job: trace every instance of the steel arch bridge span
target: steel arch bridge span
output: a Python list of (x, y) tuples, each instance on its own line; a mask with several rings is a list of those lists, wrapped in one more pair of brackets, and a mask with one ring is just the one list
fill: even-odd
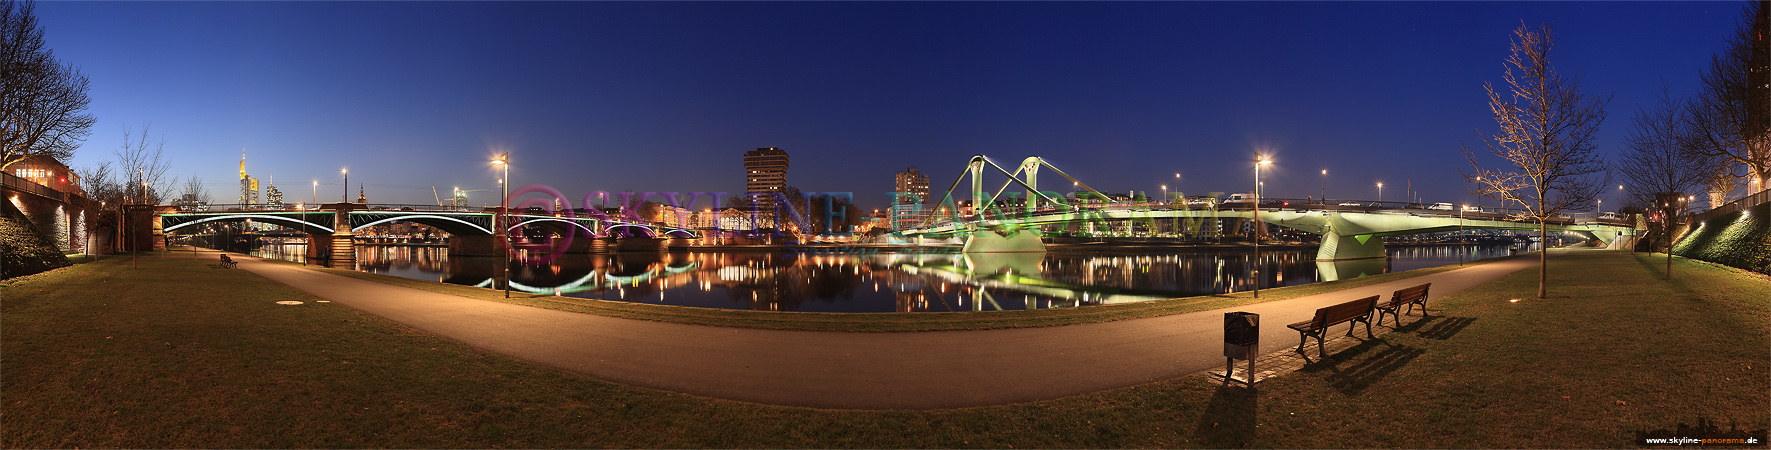
[(450, 214), (426, 213), (350, 212), (351, 230), (355, 232), (373, 226), (398, 221), (417, 223), (433, 227), (456, 236), (493, 236), (490, 213), (458, 213)]
[(329, 233), (336, 231), (332, 225), (333, 213), (328, 212), (320, 213), (287, 213), (263, 212), (259, 213), (182, 214), (164, 214), (160, 215), (164, 232), (172, 232), (205, 223), (244, 222), (248, 220), (259, 220), (295, 229), (319, 230)]
[(598, 235), (599, 224), (596, 219), (588, 219), (574, 218), (570, 219), (547, 216), (542, 217), (513, 215), (512, 217), (521, 221), (509, 226), (507, 230), (514, 230), (520, 227), (533, 225), (544, 227), (562, 236), (568, 233), (581, 233), (576, 236), (591, 236)]

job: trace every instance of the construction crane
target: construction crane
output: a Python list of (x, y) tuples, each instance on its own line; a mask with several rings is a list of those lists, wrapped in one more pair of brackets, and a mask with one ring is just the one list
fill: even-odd
[(433, 190), (433, 196), (436, 200), (439, 206), (450, 207), (457, 210), (464, 210), (468, 205), (467, 193), (472, 192), (483, 192), (488, 190), (463, 190), (458, 187), (453, 188), (451, 203), (444, 203), (440, 198), (435, 186), (432, 186)]

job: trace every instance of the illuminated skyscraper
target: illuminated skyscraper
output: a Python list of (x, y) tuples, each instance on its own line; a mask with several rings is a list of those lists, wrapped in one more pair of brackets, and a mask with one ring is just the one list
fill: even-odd
[(242, 148), (242, 156), (239, 167), (240, 183), (240, 196), (238, 204), (242, 207), (251, 207), (258, 205), (258, 180), (254, 178), (249, 177), (245, 167), (245, 152)]
[(928, 178), (915, 167), (910, 167), (896, 175), (894, 192), (905, 193), (910, 195), (899, 194), (897, 201), (890, 205), (891, 225), (893, 229), (902, 229), (914, 225), (919, 219), (922, 212), (922, 204), (928, 201), (929, 193), (929, 185)]
[(766, 214), (771, 214), (775, 206), (775, 194), (784, 192), (787, 186), (785, 174), (789, 166), (789, 157), (786, 152), (777, 148), (761, 148), (745, 153), (744, 162), (747, 183), (746, 191), (753, 194), (759, 194), (756, 208)]

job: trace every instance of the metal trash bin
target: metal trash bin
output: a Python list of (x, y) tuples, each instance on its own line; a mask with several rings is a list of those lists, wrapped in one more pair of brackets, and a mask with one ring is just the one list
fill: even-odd
[[(1226, 382), (1239, 381), (1251, 386), (1255, 382), (1254, 359), (1258, 357), (1260, 325), (1259, 314), (1246, 312), (1231, 312), (1224, 315), (1224, 354), (1226, 358), (1226, 371), (1224, 375)], [(1234, 377), (1234, 360), (1248, 360), (1248, 376), (1244, 379), (1239, 380)]]

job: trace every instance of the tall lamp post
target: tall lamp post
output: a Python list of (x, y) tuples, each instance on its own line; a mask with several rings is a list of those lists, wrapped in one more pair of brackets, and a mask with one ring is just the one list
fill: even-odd
[(1261, 166), (1271, 164), (1271, 161), (1264, 156), (1257, 155), (1258, 160), (1255, 165), (1255, 178), (1257, 186), (1255, 193), (1254, 213), (1253, 214), (1255, 230), (1254, 237), (1254, 294), (1254, 298), (1258, 298), (1260, 284), (1262, 280), (1260, 273), (1261, 264), (1259, 246), (1265, 226), (1259, 219), (1259, 213), (1261, 208), (1260, 171)]
[(318, 184), (317, 179), (312, 181), (312, 186), (313, 190), (312, 195), (313, 197), (310, 203), (316, 209), (318, 208), (317, 195), (317, 186)]
[(1329, 203), (1326, 198), (1325, 191), (1327, 170), (1322, 168), (1321, 173), (1322, 177), (1320, 202), (1324, 205), (1328, 205)]
[(341, 201), (349, 204), (348, 193), (348, 168), (342, 168), (341, 172), (343, 176), (344, 185), (342, 191)]
[(502, 174), (500, 182), (503, 193), (499, 214), (500, 220), (495, 221), (495, 237), (497, 231), (504, 231), (508, 234), (501, 242), (500, 246), (503, 251), (503, 256), (506, 260), (503, 269), (505, 273), (504, 288), (504, 297), (508, 299), (510, 295), (509, 252), (510, 254), (508, 230), (505, 229), (503, 224), (508, 221), (508, 193), (509, 189), (508, 176), (509, 163), (508, 159), (509, 153), (505, 152), (490, 162), (495, 165), (501, 166)]
[(1381, 209), (1382, 197), (1383, 183), (1379, 181), (1376, 185), (1378, 192), (1378, 200), (1379, 206)]

